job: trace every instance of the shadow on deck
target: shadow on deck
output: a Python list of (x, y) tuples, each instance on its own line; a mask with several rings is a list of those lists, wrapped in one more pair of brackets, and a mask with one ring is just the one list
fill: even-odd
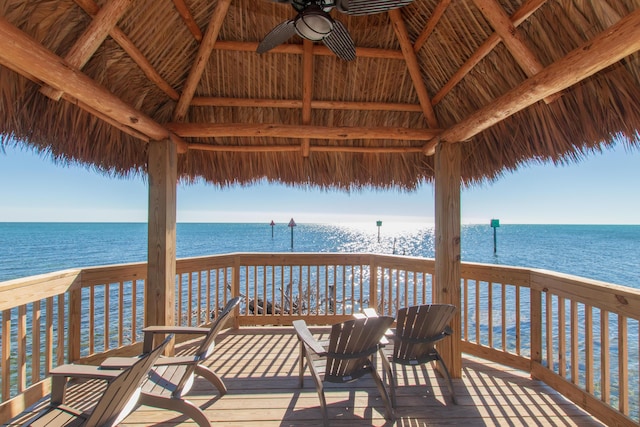
[[(365, 378), (348, 385), (328, 385), (326, 391), (327, 403), (332, 426), (380, 426), (384, 425), (411, 426), (463, 425), (467, 426), (504, 425), (546, 426), (551, 425), (576, 426), (598, 426), (602, 424), (542, 382), (531, 380), (526, 373), (463, 354), (463, 378), (453, 381), (459, 405), (451, 404), (444, 381), (429, 366), (413, 368), (398, 367), (398, 398), (395, 422), (384, 420), (384, 407), (373, 380)], [(309, 426), (322, 425), (318, 396), (310, 376), (305, 376), (305, 388), (298, 388), (297, 365), (298, 347), (293, 328), (247, 328), (220, 334), (211, 366), (222, 376), (229, 391), (227, 395), (218, 397), (213, 386), (199, 377), (189, 395), (190, 400), (204, 409), (212, 424), (230, 426)], [(123, 421), (122, 426), (180, 426), (195, 425), (193, 421), (174, 412), (142, 406)], [(86, 408), (100, 392), (101, 386), (89, 381), (70, 387), (67, 399), (83, 403)], [(48, 402), (44, 400), (7, 426), (20, 426), (36, 412), (46, 406)], [(328, 330), (319, 328), (313, 331), (326, 334)]]

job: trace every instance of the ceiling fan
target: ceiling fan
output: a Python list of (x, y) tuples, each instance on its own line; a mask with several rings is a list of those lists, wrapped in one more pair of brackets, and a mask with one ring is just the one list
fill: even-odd
[(297, 13), (295, 18), (282, 22), (270, 31), (258, 46), (257, 53), (264, 53), (283, 43), (295, 34), (312, 41), (322, 41), (335, 55), (344, 60), (350, 61), (355, 59), (355, 45), (346, 27), (340, 21), (334, 20), (329, 13), (334, 7), (341, 13), (357, 16), (374, 14), (405, 6), (413, 2), (413, 0), (267, 0), (278, 3), (290, 3)]

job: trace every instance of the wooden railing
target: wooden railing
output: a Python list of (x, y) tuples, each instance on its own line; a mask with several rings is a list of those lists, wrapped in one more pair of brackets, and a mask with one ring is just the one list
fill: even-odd
[[(638, 357), (639, 349), (640, 291), (633, 289), (547, 271), (503, 266), (463, 263), (460, 307), (463, 351), (530, 372), (608, 424), (637, 425), (639, 419), (640, 393)], [(315, 324), (328, 325), (347, 318), (364, 308), (375, 307), (378, 312), (394, 316), (400, 307), (433, 302), (434, 259), (368, 254), (265, 254), (239, 253), (177, 260), (175, 319), (182, 325), (200, 325), (208, 323), (222, 305), (233, 296), (242, 295), (242, 304), (235, 321), (236, 325), (287, 325), (299, 317)], [(108, 354), (139, 353), (140, 331), (144, 317), (146, 264), (138, 263), (58, 272), (0, 283), (0, 310), (2, 314), (0, 351), (1, 387), (0, 421), (6, 421), (49, 392), (48, 370), (67, 361), (92, 362)]]

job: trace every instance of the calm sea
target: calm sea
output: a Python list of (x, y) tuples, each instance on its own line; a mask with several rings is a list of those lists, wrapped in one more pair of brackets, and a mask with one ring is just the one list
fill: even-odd
[[(493, 252), (493, 229), (488, 225), (463, 225), (461, 235), (462, 260), (466, 261), (548, 269), (632, 287), (640, 289), (640, 226), (610, 225), (503, 225), (497, 229), (497, 254)], [(0, 223), (0, 281), (71, 268), (146, 261), (147, 241), (147, 225), (143, 223)], [(340, 225), (300, 224), (293, 228), (293, 250), (297, 252), (366, 252), (434, 257), (434, 236), (432, 227), (419, 225), (386, 222), (378, 229), (375, 224)], [(215, 223), (211, 224), (182, 223), (177, 226), (177, 258), (234, 252), (291, 252), (291, 230), (286, 223), (276, 224), (273, 228), (268, 224)]]

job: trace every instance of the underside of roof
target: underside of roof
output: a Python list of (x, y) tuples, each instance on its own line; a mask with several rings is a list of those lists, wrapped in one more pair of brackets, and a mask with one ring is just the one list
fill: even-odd
[[(267, 181), (351, 190), (366, 187), (412, 189), (434, 178), (434, 148), (439, 144), (460, 144), (462, 152), (462, 178), (464, 185), (490, 180), (531, 161), (570, 162), (618, 141), (636, 147), (640, 141), (640, 0), (415, 0), (405, 7), (359, 16), (347, 14), (323, 0), (332, 18), (343, 25), (355, 44), (355, 60), (339, 59), (325, 43), (305, 40), (296, 34), (264, 54), (256, 52), (260, 43), (276, 25), (294, 19), (298, 12), (289, 2), (254, 0), (0, 0), (0, 131), (3, 145), (23, 144), (60, 162), (81, 162), (113, 175), (145, 174), (148, 145), (168, 137), (178, 145), (178, 176), (183, 182), (205, 181), (222, 186)], [(322, 1), (298, 0), (300, 5)], [(354, 7), (358, 0), (342, 1)]]

